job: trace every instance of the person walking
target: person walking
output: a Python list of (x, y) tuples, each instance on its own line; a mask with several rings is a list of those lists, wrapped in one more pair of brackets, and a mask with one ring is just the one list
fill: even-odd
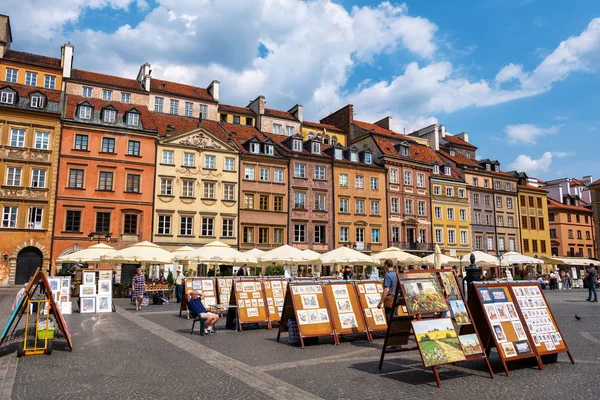
[(570, 289), (570, 275), (568, 271), (564, 273), (563, 278), (563, 289)]
[[(598, 302), (598, 297), (597, 292), (596, 285), (598, 281), (598, 273), (596, 269), (592, 263), (590, 263), (589, 268), (586, 273), (586, 277), (588, 285), (588, 291), (589, 289), (587, 301)], [(593, 301), (592, 298), (592, 293), (593, 295)]]
[(144, 275), (142, 273), (142, 269), (137, 267), (136, 274), (132, 280), (132, 289), (136, 307), (136, 310), (141, 310), (142, 303), (145, 291), (145, 284), (146, 280)]
[(177, 304), (181, 302), (183, 298), (183, 280), (185, 277), (181, 272), (180, 270), (177, 270), (175, 280), (175, 288)]
[(386, 271), (384, 278), (383, 284), (384, 288), (383, 290), (382, 297), (378, 305), (378, 308), (384, 307), (388, 324), (390, 325), (393, 314), (394, 297), (398, 281), (396, 273), (394, 269), (392, 260), (387, 259), (384, 264)]
[(555, 272), (553, 271), (552, 271), (549, 276), (550, 280), (550, 290), (555, 290), (557, 286), (557, 277)]

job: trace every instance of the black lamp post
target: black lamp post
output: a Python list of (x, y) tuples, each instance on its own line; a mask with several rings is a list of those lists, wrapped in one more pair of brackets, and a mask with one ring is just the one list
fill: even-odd
[(475, 265), (475, 258), (474, 254), (471, 254), (470, 259), (470, 265), (465, 269), (466, 275), (465, 273), (465, 278), (463, 281), (463, 290), (466, 296), (468, 296), (468, 290), (472, 282), (481, 280), (481, 269)]
[(88, 235), (88, 240), (91, 242), (95, 240), (97, 240), (98, 244), (104, 239), (106, 242), (110, 242), (112, 236), (108, 233), (96, 232), (90, 232)]

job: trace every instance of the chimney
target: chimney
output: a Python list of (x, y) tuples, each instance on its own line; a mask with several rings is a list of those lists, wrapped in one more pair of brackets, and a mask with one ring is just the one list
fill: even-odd
[(248, 105), (248, 109), (249, 107), (253, 112), (259, 116), (260, 116), (264, 115), (265, 103), (265, 97), (261, 95), (260, 95)]
[(320, 120), (320, 124), (321, 123), (333, 125), (342, 130), (346, 135), (350, 135), (351, 128), (353, 123), (353, 119), (354, 113), (352, 104), (348, 104), (348, 105), (336, 111), (324, 118)]
[(213, 80), (207, 89), (215, 101), (219, 102), (219, 96), (220, 82), (217, 80)]
[(440, 125), (440, 133), (442, 138), (446, 136), (445, 126), (444, 125)]
[(445, 129), (443, 125), (437, 125), (437, 124), (432, 127), (434, 127), (433, 134), (427, 136), (430, 136), (429, 141), (430, 143), (430, 147), (437, 152), (440, 148), (441, 137), (445, 135)]
[(0, 59), (4, 58), (4, 56), (9, 49), (10, 51), (10, 46), (12, 42), (12, 36), (10, 24), (10, 16), (0, 14)]
[(374, 124), (379, 126), (385, 129), (391, 130), (391, 121), (392, 117), (390, 116), (386, 116), (386, 117), (374, 123)]
[(457, 137), (468, 143), (469, 141), (468, 132), (463, 132), (459, 134), (454, 135)]
[(150, 90), (151, 78), (151, 65), (148, 63), (144, 63), (140, 68), (137, 76), (137, 80), (145, 91), (149, 92)]
[(74, 53), (74, 46), (68, 43), (61, 46), (61, 66), (63, 69), (63, 78), (70, 78), (72, 73), (72, 68)]
[(299, 104), (296, 104), (295, 106), (291, 108), (288, 112), (292, 114), (296, 119), (302, 123), (303, 121), (303, 106)]
[(582, 180), (586, 186), (590, 185), (592, 183), (593, 179), (591, 175), (587, 175), (582, 177)]

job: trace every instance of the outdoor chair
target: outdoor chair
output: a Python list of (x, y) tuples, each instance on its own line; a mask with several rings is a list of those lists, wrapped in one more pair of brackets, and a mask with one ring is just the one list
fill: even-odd
[(197, 317), (193, 319), (193, 323), (190, 333), (191, 336), (193, 333), (194, 327), (197, 321), (199, 324), (200, 336), (204, 336), (204, 331), (205, 321), (198, 315)]

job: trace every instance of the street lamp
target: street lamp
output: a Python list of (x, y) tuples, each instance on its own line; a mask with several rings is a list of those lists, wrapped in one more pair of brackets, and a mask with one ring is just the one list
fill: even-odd
[(88, 240), (91, 242), (95, 240), (97, 240), (98, 244), (105, 238), (106, 242), (110, 242), (112, 236), (108, 233), (105, 234), (100, 232), (90, 232), (88, 235)]

